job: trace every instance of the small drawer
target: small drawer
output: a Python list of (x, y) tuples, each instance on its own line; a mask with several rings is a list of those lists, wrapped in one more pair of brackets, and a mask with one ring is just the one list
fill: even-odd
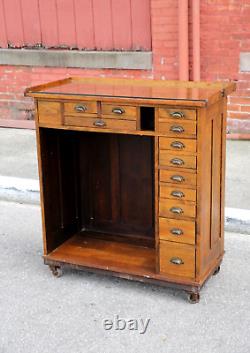
[(194, 202), (166, 199), (161, 198), (159, 204), (159, 214), (161, 217), (178, 218), (176, 219), (189, 218), (195, 218), (196, 216), (196, 205)]
[(196, 188), (196, 175), (195, 173), (191, 173), (181, 170), (177, 171), (169, 170), (160, 170), (160, 181), (162, 182), (174, 184), (179, 185), (187, 185), (190, 187)]
[(171, 151), (164, 150), (160, 150), (159, 157), (159, 162), (160, 166), (172, 167), (179, 168), (196, 169), (196, 156), (181, 155), (172, 153), (168, 153)]
[(43, 124), (47, 126), (60, 126), (61, 124), (62, 117), (61, 116), (61, 105), (59, 102), (55, 102), (39, 101), (38, 104), (38, 117), (39, 123)]
[(159, 108), (159, 117), (161, 118), (172, 119), (176, 121), (185, 120), (196, 120), (196, 110), (176, 108), (171, 108), (165, 107), (167, 108), (161, 107), (163, 108)]
[(194, 121), (176, 121), (176, 122), (164, 119), (159, 118), (159, 132), (163, 133), (168, 136), (171, 137), (185, 137), (196, 138), (197, 131), (196, 130), (196, 122)]
[(196, 202), (196, 190), (194, 189), (185, 188), (176, 186), (172, 186), (164, 183), (161, 183), (160, 186), (160, 196), (161, 198), (165, 198), (177, 200), (191, 201)]
[(161, 240), (165, 240), (183, 243), (191, 244), (195, 244), (195, 222), (193, 221), (180, 220), (164, 218), (160, 217), (159, 220), (159, 236)]
[(83, 101), (82, 102), (64, 103), (64, 114), (67, 115), (81, 115), (96, 114), (97, 112), (97, 102), (93, 102)]
[(197, 144), (196, 140), (188, 139), (182, 139), (172, 138), (160, 137), (159, 140), (159, 149), (162, 150), (169, 150), (181, 152), (181, 151), (191, 153), (196, 153), (196, 144)]
[(92, 128), (103, 129), (117, 130), (128, 131), (132, 131), (136, 130), (136, 121), (125, 120), (117, 119), (102, 119), (95, 117), (96, 118), (87, 117), (65, 116), (64, 119), (64, 125), (75, 126)]
[(131, 120), (136, 120), (137, 116), (137, 108), (133, 106), (118, 105), (110, 104), (105, 104), (103, 103), (101, 107), (101, 111), (102, 115), (106, 116), (106, 115), (114, 117), (117, 117), (118, 119), (125, 118)]
[(171, 242), (165, 241), (160, 241), (160, 272), (166, 274), (183, 277), (194, 278), (195, 276), (195, 250), (194, 246), (190, 245)]

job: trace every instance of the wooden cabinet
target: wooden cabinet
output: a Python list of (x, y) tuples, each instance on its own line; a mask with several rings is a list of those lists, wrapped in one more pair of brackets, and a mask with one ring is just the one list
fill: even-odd
[(180, 288), (189, 292), (191, 302), (198, 302), (200, 288), (212, 274), (218, 271), (224, 252), (224, 206), (226, 110), (226, 96), (235, 89), (234, 83), (205, 83), (117, 79), (70, 78), (27, 89), (25, 95), (34, 97), (37, 109), (36, 124), (40, 180), (45, 264), (49, 265), (55, 275), (60, 275), (62, 268), (67, 266), (106, 273), (121, 277)]

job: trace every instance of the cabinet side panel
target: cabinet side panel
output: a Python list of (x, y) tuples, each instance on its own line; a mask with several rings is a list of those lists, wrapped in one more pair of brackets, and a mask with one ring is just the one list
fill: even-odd
[(223, 117), (220, 102), (206, 109), (200, 109), (198, 116), (198, 157), (197, 180), (197, 255), (196, 259), (197, 263), (197, 272), (196, 270), (197, 279), (203, 281), (206, 277), (216, 265), (223, 252), (223, 235), (221, 232), (222, 209), (221, 202), (221, 191), (223, 187), (222, 182), (222, 163), (224, 160), (224, 155), (222, 155), (223, 127)]
[(74, 165), (72, 137), (63, 131), (52, 129), (40, 128), (39, 131), (39, 153), (41, 176), (42, 176), (41, 183), (42, 201), (45, 244), (45, 254), (49, 253), (66, 240), (77, 231), (77, 224), (78, 220), (76, 202), (76, 192), (74, 184), (74, 176), (75, 174)]

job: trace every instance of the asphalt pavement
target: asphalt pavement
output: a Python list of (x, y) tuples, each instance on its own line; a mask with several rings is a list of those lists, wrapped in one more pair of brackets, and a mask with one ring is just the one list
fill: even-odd
[[(250, 236), (226, 233), (225, 243), (226, 254), (219, 274), (211, 278), (202, 290), (199, 304), (188, 304), (185, 292), (88, 273), (67, 270), (61, 278), (55, 278), (42, 261), (42, 242), (40, 212), (40, 207), (35, 205), (24, 205), (0, 200), (0, 353), (7, 353), (126, 353), (130, 352), (187, 353), (250, 353), (249, 331), (250, 323), (250, 291), (249, 270)], [(143, 334), (142, 323), (148, 323)], [(106, 320), (113, 325), (105, 326)]]

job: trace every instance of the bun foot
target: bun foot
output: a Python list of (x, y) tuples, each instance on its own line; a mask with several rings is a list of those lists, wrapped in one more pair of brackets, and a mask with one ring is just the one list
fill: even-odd
[(213, 274), (213, 275), (217, 275), (220, 271), (220, 266), (218, 266), (215, 270)]
[(194, 304), (198, 303), (200, 299), (200, 294), (198, 293), (189, 293), (188, 299), (189, 303)]
[(62, 276), (63, 272), (62, 273), (62, 268), (59, 266), (50, 265), (50, 267), (49, 265), (51, 271), (54, 276), (58, 278)]

